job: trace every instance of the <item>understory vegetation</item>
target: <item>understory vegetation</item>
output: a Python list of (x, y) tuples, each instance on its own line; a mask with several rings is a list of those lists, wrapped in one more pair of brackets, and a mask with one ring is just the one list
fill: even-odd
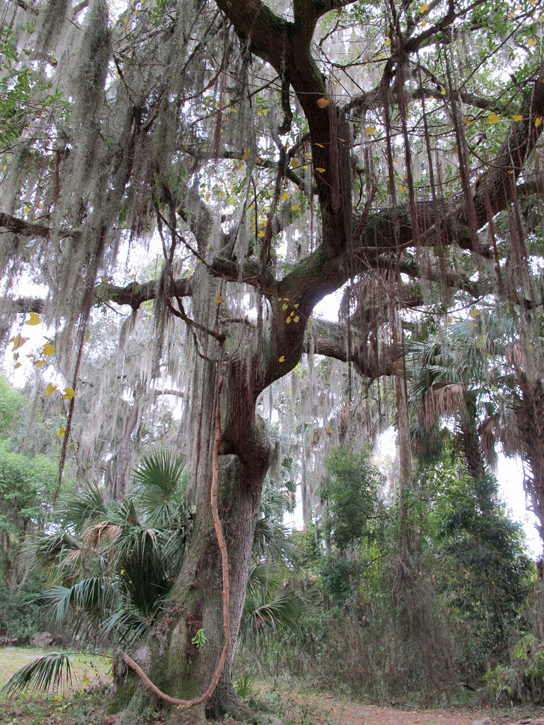
[(255, 678), (272, 690), (294, 683), (375, 703), (538, 707), (544, 704), (544, 560), (529, 556), (524, 530), (502, 502), (497, 477), (506, 457), (519, 463), (528, 516), (544, 543), (544, 18), (541, 0), (224, 0), (1, 0), (0, 5), (0, 345), (0, 645), (39, 648), (40, 656), (12, 674), (3, 691), (15, 702), (22, 691), (68, 691), (77, 653), (109, 657), (112, 688), (73, 697), (73, 721), (96, 716), (109, 725), (139, 725), (144, 720), (197, 725), (227, 717), (246, 723), (261, 706)]
[[(284, 455), (266, 480), (255, 533), (247, 593), (241, 624), (241, 643), (235, 659), (235, 688), (243, 699), (256, 695), (255, 680), (340, 693), (359, 700), (427, 705), (541, 704), (544, 700), (541, 578), (533, 561), (526, 556), (523, 531), (510, 518), (499, 497), (496, 479), (489, 473), (475, 480), (469, 473), (450, 434), (434, 461), (422, 464), (407, 491), (402, 528), (398, 495), (368, 453), (335, 448), (326, 459), (319, 502), (305, 531), (292, 529), (284, 521), (295, 513), (294, 479), (298, 464)], [(34, 501), (31, 531), (14, 513), (1, 524), (4, 538), (10, 533), (11, 548), (18, 547), (17, 565), (23, 574), (16, 578), (9, 563), (3, 564), (2, 597), (4, 637), (11, 641), (47, 629), (65, 651), (90, 649), (116, 658), (119, 651), (136, 645), (168, 609), (169, 593), (181, 567), (192, 533), (194, 512), (189, 495), (190, 484), (183, 459), (159, 447), (141, 458), (123, 501), (108, 500), (97, 483), (66, 487), (56, 503)], [(54, 689), (69, 677), (70, 656), (54, 653), (31, 663), (12, 678), (5, 691), (12, 694), (25, 689)], [(21, 446), (16, 425), (4, 426), (4, 492), (10, 475), (15, 495), (17, 475), (31, 479), (32, 466), (50, 458), (7, 452)], [(0, 379), (3, 419), (10, 423), (15, 415), (28, 415), (23, 396)], [(208, 635), (200, 629), (192, 639), (196, 647), (205, 649)]]

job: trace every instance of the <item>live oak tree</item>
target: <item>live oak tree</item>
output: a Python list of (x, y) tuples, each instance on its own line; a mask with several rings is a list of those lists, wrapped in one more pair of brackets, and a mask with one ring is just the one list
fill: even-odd
[[(55, 103), (39, 103), (39, 113), (21, 116), (21, 137), (4, 156), (1, 184), (5, 330), (24, 311), (55, 328), (55, 356), (66, 378), (63, 461), (72, 435), (90, 315), (94, 304), (130, 310), (133, 328), (143, 306), (153, 305), (154, 335), (142, 341), (140, 386), (147, 391), (162, 377), (186, 395), (184, 418), (196, 510), (192, 539), (168, 607), (133, 656), (153, 683), (171, 698), (198, 698), (208, 687), (224, 646), (221, 559), (210, 500), (210, 480), (218, 478), (218, 507), (229, 559), (230, 636), (235, 645), (244, 599), (255, 523), (271, 452), (266, 426), (255, 411), (260, 395), (297, 366), (304, 351), (348, 361), (369, 382), (383, 375), (395, 375), (402, 480), (412, 475), (402, 351), (407, 312), (429, 307), (446, 320), (448, 309), (497, 294), (530, 311), (542, 303), (530, 271), (529, 256), (540, 253), (538, 225), (541, 163), (537, 147), (544, 124), (544, 86), (540, 61), (541, 11), (529, 1), (514, 9), (499, 0), (364, 3), (351, 0), (164, 0), (133, 2), (113, 21), (104, 0), (5, 3), (1, 11), (29, 75), (52, 83), (69, 107), (60, 114)], [(215, 714), (240, 710), (230, 682), (234, 645), (207, 708)], [(347, 284), (339, 323), (309, 322), (316, 303)], [(152, 279), (138, 281), (123, 279), (141, 248), (162, 258)], [(130, 723), (151, 694), (134, 679), (124, 686), (125, 721)], [(49, 290), (42, 299), (20, 297), (14, 282), (29, 277)], [(187, 712), (172, 709), (170, 722), (204, 717), (204, 702)], [(174, 338), (184, 344), (183, 358), (169, 355)], [(12, 339), (15, 356), (24, 342), (24, 328)], [(528, 210), (537, 221), (530, 229), (523, 214)]]

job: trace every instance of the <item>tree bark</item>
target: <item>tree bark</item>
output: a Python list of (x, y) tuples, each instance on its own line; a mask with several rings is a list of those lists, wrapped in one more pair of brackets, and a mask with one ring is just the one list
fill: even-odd
[[(188, 700), (198, 698), (208, 688), (224, 646), (223, 625), (221, 557), (213, 522), (210, 495), (212, 473), (211, 444), (217, 380), (223, 365), (205, 361), (207, 382), (203, 397), (202, 436), (196, 488), (196, 513), (191, 540), (179, 575), (170, 594), (168, 605), (132, 657), (156, 686), (168, 696)], [(245, 597), (255, 526), (260, 507), (262, 484), (268, 467), (270, 445), (265, 426), (255, 414), (256, 392), (241, 363), (231, 361), (227, 366), (228, 381), (222, 415), (222, 441), (219, 460), (218, 510), (228, 555), (230, 592), (229, 605), (231, 639), (233, 644), (215, 692), (207, 703), (186, 710), (171, 708), (167, 724), (203, 723), (206, 713), (217, 718), (225, 714), (248, 716), (248, 709), (235, 694), (232, 684), (232, 666)], [(118, 701), (131, 697), (121, 719), (121, 723), (132, 723), (144, 705), (154, 702), (154, 696), (140, 683), (131, 671), (117, 694)], [(201, 629), (206, 637), (207, 642), (199, 647), (193, 640)]]

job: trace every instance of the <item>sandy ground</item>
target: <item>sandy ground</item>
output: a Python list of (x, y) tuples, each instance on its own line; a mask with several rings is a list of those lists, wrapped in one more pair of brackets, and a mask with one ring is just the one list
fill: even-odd
[(497, 717), (482, 711), (451, 710), (429, 709), (405, 710), (389, 707), (381, 707), (370, 705), (363, 705), (325, 695), (291, 695), (283, 697), (285, 712), (285, 719), (306, 720), (317, 725), (476, 725), (490, 725), (494, 723), (529, 723), (533, 725), (544, 725), (544, 710), (535, 717), (523, 719), (517, 717), (509, 718), (507, 712), (503, 712)]

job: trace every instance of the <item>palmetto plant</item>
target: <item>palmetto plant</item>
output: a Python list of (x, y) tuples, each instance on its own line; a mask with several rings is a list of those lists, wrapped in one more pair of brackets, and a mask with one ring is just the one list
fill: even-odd
[(471, 475), (482, 476), (482, 452), (490, 463), (495, 458), (495, 442), (500, 441), (506, 455), (520, 455), (526, 465), (524, 485), (532, 500), (534, 512), (539, 519), (541, 536), (544, 540), (544, 386), (542, 382), (544, 361), (544, 334), (541, 317), (525, 310), (515, 310), (511, 304), (495, 306), (492, 310), (472, 310), (471, 319), (455, 322), (438, 338), (425, 342), (412, 342), (408, 353), (407, 370), (412, 372), (411, 397), (417, 412), (412, 433), (419, 453), (428, 453), (439, 438), (437, 422), (443, 417), (453, 417), (458, 425), (459, 438)]
[(282, 580), (289, 568), (297, 565), (300, 554), (299, 550), (291, 541), (283, 521), (285, 510), (292, 510), (292, 500), (287, 489), (278, 489), (268, 477), (264, 483), (260, 514), (256, 526), (253, 545), (253, 565), (250, 570), (241, 629), (243, 642), (273, 632), (282, 627), (294, 627), (304, 609), (304, 602), (297, 594), (283, 587)]
[(412, 437), (418, 454), (423, 458), (432, 457), (433, 451), (439, 449), (444, 438), (439, 426), (440, 421), (449, 418), (455, 420), (457, 437), (464, 455), (469, 472), (474, 477), (481, 477), (484, 473), (483, 453), (488, 462), (493, 463), (495, 459), (495, 427), (498, 421), (499, 397), (496, 384), (503, 374), (499, 360), (495, 358), (497, 343), (496, 337), (487, 325), (482, 333), (484, 314), (480, 313), (477, 319), (473, 317), (450, 324), (440, 337), (423, 342), (414, 341), (408, 346), (406, 368), (410, 378), (410, 398), (415, 414), (412, 425)]
[[(61, 526), (38, 539), (33, 551), (34, 559), (51, 571), (52, 584), (43, 594), (46, 615), (53, 629), (70, 627), (74, 634), (106, 636), (125, 647), (135, 643), (146, 632), (161, 610), (181, 563), (192, 530), (192, 512), (186, 501), (186, 479), (183, 472), (183, 460), (162, 451), (143, 458), (133, 477), (133, 484), (125, 501), (105, 501), (96, 485), (90, 484), (63, 504), (60, 514)], [(292, 499), (268, 480), (264, 488), (262, 509), (256, 528), (253, 553), (255, 564), (250, 575), (243, 626), (244, 636), (257, 636), (285, 625), (293, 627), (304, 605), (300, 598), (282, 588), (278, 574), (281, 567), (296, 562), (298, 550), (290, 541), (281, 520)], [(69, 659), (63, 654), (52, 653), (45, 658), (39, 658), (16, 673), (3, 689), (6, 694), (19, 692), (30, 685), (43, 690), (60, 686), (63, 676), (69, 677)]]
[(35, 560), (51, 569), (52, 585), (44, 594), (46, 616), (54, 628), (71, 626), (73, 631), (108, 635), (115, 641), (132, 641), (143, 633), (156, 616), (178, 570), (190, 532), (192, 515), (185, 498), (186, 481), (183, 472), (183, 460), (165, 452), (156, 452), (142, 460), (134, 475), (134, 485), (124, 501), (105, 501), (96, 485), (90, 484), (65, 502), (60, 513), (61, 526), (57, 530), (46, 533), (37, 543), (34, 550)]

